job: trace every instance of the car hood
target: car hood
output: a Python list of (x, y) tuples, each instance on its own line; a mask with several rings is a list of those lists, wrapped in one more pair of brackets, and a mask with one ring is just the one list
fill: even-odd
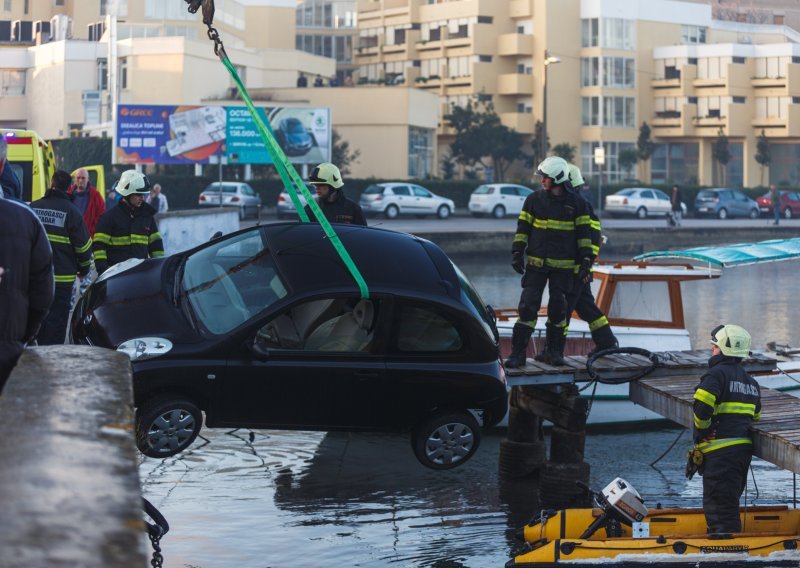
[(124, 341), (140, 337), (160, 337), (176, 343), (194, 343), (203, 340), (190, 324), (185, 309), (175, 303), (173, 298), (174, 280), (180, 264), (180, 258), (169, 257), (164, 259), (148, 260), (134, 267), (92, 285), (87, 292), (81, 307), (82, 324), (91, 328), (94, 343), (101, 343), (105, 346), (115, 348)]
[(287, 137), (288, 141), (295, 144), (301, 144), (310, 143), (310, 136), (306, 133), (296, 133), (294, 134), (289, 134)]

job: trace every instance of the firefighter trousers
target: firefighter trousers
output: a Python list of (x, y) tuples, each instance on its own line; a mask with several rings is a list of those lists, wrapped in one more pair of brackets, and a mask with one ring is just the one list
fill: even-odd
[(575, 280), (571, 272), (553, 270), (549, 271), (528, 269), (522, 279), (522, 291), (519, 304), (519, 318), (521, 322), (528, 324), (537, 320), (545, 287), (548, 286), (548, 320), (555, 325), (564, 327), (567, 315), (567, 295), (570, 291)]
[(748, 445), (737, 445), (709, 452), (704, 454), (703, 489), (703, 505), (707, 526), (708, 533), (724, 533), (741, 532), (741, 520), (739, 514), (739, 502), (746, 485), (748, 471), (752, 455), (752, 447)]

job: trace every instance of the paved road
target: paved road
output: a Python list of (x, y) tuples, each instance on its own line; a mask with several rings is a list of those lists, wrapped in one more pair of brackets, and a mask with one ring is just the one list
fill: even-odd
[[(369, 226), (378, 226), (394, 230), (412, 233), (484, 232), (514, 232), (516, 225), (516, 220), (510, 216), (504, 219), (482, 218), (475, 218), (465, 214), (457, 214), (443, 221), (433, 217), (424, 219), (410, 218), (401, 218), (390, 220), (380, 217), (373, 217), (368, 219)], [(735, 228), (747, 229), (772, 227), (772, 219), (763, 218), (754, 220), (746, 219), (690, 219), (683, 219), (682, 227), (686, 229)], [(618, 218), (602, 218), (602, 226), (607, 229), (659, 229), (666, 228), (666, 222), (663, 218), (642, 220)], [(799, 231), (795, 236), (800, 236), (800, 218), (790, 220), (782, 220), (777, 229), (781, 229), (779, 238), (787, 238), (786, 232), (787, 226)], [(276, 221), (274, 209), (265, 209), (261, 219), (262, 223)], [(256, 225), (256, 221), (248, 220), (242, 223), (242, 228)]]

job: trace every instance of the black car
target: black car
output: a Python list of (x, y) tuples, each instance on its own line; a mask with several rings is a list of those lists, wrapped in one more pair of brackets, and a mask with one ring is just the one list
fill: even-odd
[(118, 349), (132, 356), (137, 445), (149, 457), (169, 457), (187, 448), (201, 431), (203, 410), (208, 427), (365, 431), (411, 431), (415, 456), (428, 468), (445, 469), (459, 465), (471, 457), (480, 443), (480, 425), (492, 426), (502, 419), (507, 409), (506, 379), (498, 357), (498, 336), (491, 308), (485, 305), (467, 279), (435, 244), (410, 235), (381, 229), (336, 225), (338, 235), (369, 286), (369, 298), (361, 297), (358, 286), (317, 223), (279, 223), (245, 229), (164, 259), (126, 261), (101, 275), (76, 306), (70, 328), (72, 342)]

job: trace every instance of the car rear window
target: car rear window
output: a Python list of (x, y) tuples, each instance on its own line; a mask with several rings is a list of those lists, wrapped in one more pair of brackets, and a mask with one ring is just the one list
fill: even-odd
[(367, 195), (374, 194), (382, 194), (384, 190), (384, 186), (374, 185), (369, 185), (363, 192), (363, 194)]
[(701, 190), (697, 195), (697, 199), (713, 199), (717, 197), (717, 196), (716, 192), (705, 190)]
[(478, 195), (484, 195), (493, 193), (494, 188), (491, 187), (486, 185), (481, 185), (474, 190), (473, 194)]
[[(222, 193), (235, 193), (237, 189), (237, 184), (222, 184)], [(208, 185), (204, 191), (205, 192), (220, 192), (219, 182), (218, 183)]]
[(187, 299), (193, 315), (203, 330), (213, 335), (224, 335), (288, 294), (284, 284), (279, 277), (268, 251), (265, 247), (261, 231), (256, 229), (210, 245), (188, 256), (183, 267), (181, 295)]
[(484, 329), (490, 338), (497, 339), (496, 330), (494, 319), (489, 312), (487, 305), (463, 272), (453, 262), (453, 266), (458, 278), (461, 290), (461, 300), (480, 321)]

